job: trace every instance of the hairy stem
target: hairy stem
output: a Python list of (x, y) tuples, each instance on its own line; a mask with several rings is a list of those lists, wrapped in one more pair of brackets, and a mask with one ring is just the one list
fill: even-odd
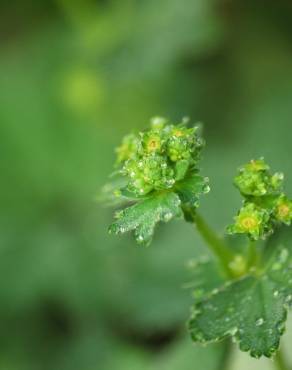
[(233, 276), (229, 267), (230, 262), (233, 260), (234, 256), (233, 254), (226, 245), (209, 226), (202, 217), (197, 213), (192, 215), (192, 219), (198, 230), (200, 234), (207, 244), (209, 248), (217, 258), (222, 268), (227, 275), (228, 276)]
[(280, 349), (279, 349), (274, 359), (274, 365), (277, 370), (289, 370), (289, 366), (288, 366), (282, 350)]

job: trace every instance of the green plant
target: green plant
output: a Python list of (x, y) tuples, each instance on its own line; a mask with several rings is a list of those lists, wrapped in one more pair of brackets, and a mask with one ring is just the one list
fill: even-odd
[[(292, 217), (292, 202), (283, 191), (283, 173), (272, 174), (264, 159), (252, 160), (240, 169), (233, 182), (243, 197), (243, 205), (235, 217), (233, 224), (227, 227), (227, 234), (233, 235), (228, 242), (215, 234), (198, 212), (200, 196), (209, 192), (208, 178), (201, 176), (199, 167), (201, 152), (204, 145), (199, 126), (188, 128), (186, 120), (177, 125), (169, 124), (166, 119), (157, 117), (151, 120), (151, 128), (137, 135), (133, 134), (126, 136), (117, 151), (116, 178), (105, 190), (110, 199), (117, 205), (130, 205), (115, 213), (115, 220), (109, 229), (110, 233), (118, 234), (133, 231), (138, 244), (149, 245), (152, 239), (156, 225), (160, 222), (168, 222), (173, 218), (184, 217), (186, 221), (193, 223), (211, 251), (214, 258), (202, 258), (190, 264), (198, 282), (204, 281), (203, 285), (198, 284), (193, 292), (194, 300), (191, 317), (189, 321), (189, 330), (193, 341), (204, 344), (219, 341), (231, 337), (238, 342), (240, 349), (249, 352), (254, 358), (274, 356), (279, 348), (280, 338), (284, 331), (287, 311), (292, 301), (292, 258), (288, 248), (270, 243), (271, 235), (284, 224), (290, 225)], [(245, 246), (240, 250), (232, 247), (236, 234), (243, 234), (246, 238)], [(275, 362), (280, 369), (286, 368), (279, 352)]]

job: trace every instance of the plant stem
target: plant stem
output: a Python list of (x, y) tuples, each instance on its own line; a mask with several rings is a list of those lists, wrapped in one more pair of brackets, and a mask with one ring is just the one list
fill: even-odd
[(219, 361), (219, 366), (218, 368), (226, 370), (230, 368), (230, 362), (233, 350), (233, 346), (231, 340), (232, 339), (226, 339), (224, 345), (224, 350), (221, 358)]
[(274, 359), (274, 364), (276, 369), (279, 370), (289, 370), (289, 368), (287, 364), (286, 359), (284, 357), (283, 351), (280, 349), (279, 349)]
[(249, 243), (247, 253), (247, 259), (248, 267), (251, 267), (256, 265), (257, 264), (257, 260), (258, 258), (257, 253), (256, 242), (251, 240)]
[(197, 213), (191, 215), (192, 219), (196, 226), (203, 239), (204, 239), (208, 246), (219, 261), (223, 269), (228, 276), (231, 276), (231, 272), (229, 266), (230, 262), (233, 260), (234, 256), (233, 254), (225, 244), (209, 226), (202, 217)]

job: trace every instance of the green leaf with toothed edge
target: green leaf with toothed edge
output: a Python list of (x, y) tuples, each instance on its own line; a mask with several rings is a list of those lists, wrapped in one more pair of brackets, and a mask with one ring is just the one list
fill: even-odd
[(224, 277), (221, 272), (219, 268), (218, 264), (213, 257), (206, 255), (193, 259), (189, 260), (187, 264), (187, 268), (190, 274), (190, 280), (184, 284), (184, 288), (192, 290), (192, 295), (196, 303), (205, 298), (212, 290), (217, 288), (219, 284), (224, 284)]
[(160, 222), (167, 222), (174, 218), (182, 216), (181, 202), (177, 194), (170, 192), (168, 193), (162, 193), (153, 195), (152, 197), (141, 201), (130, 207), (116, 213), (116, 221), (109, 227), (109, 232), (117, 234), (131, 231), (135, 231), (135, 236), (138, 243), (146, 245), (149, 245), (153, 237), (155, 226)]
[(191, 208), (196, 208), (198, 205), (198, 200), (200, 195), (208, 193), (210, 190), (208, 183), (209, 182), (208, 178), (201, 176), (197, 174), (193, 174), (178, 183), (175, 187), (176, 191), (179, 195), (184, 207)]
[(265, 270), (259, 274), (251, 274), (232, 282), (227, 283), (220, 288), (214, 290), (206, 297), (195, 305), (189, 324), (189, 330), (193, 341), (203, 343), (216, 342), (230, 336), (238, 342), (241, 350), (250, 352), (251, 356), (258, 358), (262, 356), (271, 357), (278, 349), (281, 336), (284, 331), (287, 312), (292, 300), (292, 260), (287, 249), (280, 248), (269, 262)]

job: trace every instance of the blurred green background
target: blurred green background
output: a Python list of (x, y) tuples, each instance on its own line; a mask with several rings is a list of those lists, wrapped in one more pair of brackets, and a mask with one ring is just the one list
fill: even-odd
[[(0, 370), (225, 370), (226, 343), (205, 348), (191, 344), (185, 326), (192, 297), (184, 285), (189, 280), (186, 261), (205, 252), (204, 245), (191, 226), (179, 221), (159, 228), (150, 249), (138, 248), (130, 236), (120, 238), (106, 235), (113, 212), (102, 207), (95, 201), (98, 191), (111, 171), (114, 160), (114, 148), (125, 133), (145, 127), (152, 115), (164, 115), (175, 121), (186, 115), (194, 121), (204, 121), (204, 134), (208, 143), (204, 153), (203, 173), (211, 178), (212, 192), (202, 200), (201, 211), (218, 232), (223, 232), (241, 201), (231, 181), (237, 166), (253, 157), (264, 156), (274, 169), (285, 171), (288, 194), (292, 183), (291, 163), (292, 103), (292, 2), (283, 0), (123, 0), (11, 0), (0, 4), (0, 151), (1, 155), (0, 214)], [(254, 360), (234, 349), (229, 369), (271, 369), (269, 360)], [(289, 349), (289, 333), (283, 340)]]

